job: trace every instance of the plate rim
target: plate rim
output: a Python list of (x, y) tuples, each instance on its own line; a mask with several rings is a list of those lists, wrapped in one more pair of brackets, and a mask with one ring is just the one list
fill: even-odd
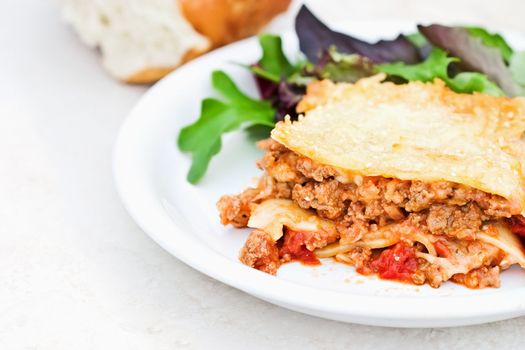
[[(321, 289), (279, 279), (231, 260), (181, 233), (187, 230), (182, 223), (176, 221), (169, 216), (150, 190), (136, 186), (141, 183), (140, 172), (134, 173), (137, 165), (134, 157), (130, 157), (128, 152), (140, 140), (135, 137), (148, 123), (146, 116), (142, 111), (152, 98), (163, 90), (185, 72), (213, 60), (214, 56), (235, 52), (256, 39), (252, 37), (224, 47), (202, 56), (188, 63), (171, 73), (148, 90), (136, 103), (126, 118), (119, 131), (113, 150), (113, 175), (116, 188), (124, 206), (133, 219), (147, 235), (169, 253), (193, 268), (223, 283), (270, 302), (290, 309), (331, 319), (370, 325), (402, 327), (437, 327), (475, 324), (504, 319), (525, 315), (525, 300), (519, 300), (525, 288), (477, 295), (421, 297), (415, 298), (395, 296), (380, 296), (360, 295)], [(175, 227), (174, 232), (169, 232), (172, 240), (163, 239), (165, 227)], [(411, 21), (359, 21), (363, 23), (386, 22), (416, 24)], [(199, 251), (199, 259), (194, 259), (189, 252)], [(318, 300), (323, 300), (322, 306)]]

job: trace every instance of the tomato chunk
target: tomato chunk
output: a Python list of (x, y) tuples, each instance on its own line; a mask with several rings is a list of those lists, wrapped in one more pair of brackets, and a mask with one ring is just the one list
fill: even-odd
[(417, 268), (417, 262), (414, 248), (405, 244), (400, 242), (395, 245), (394, 247), (386, 249), (381, 252), (380, 256), (371, 262), (370, 266), (374, 271), (378, 273), (381, 278), (388, 279), (405, 281), (410, 280)]
[(295, 260), (307, 265), (319, 265), (320, 263), (319, 259), (315, 255), (312, 251), (308, 250), (305, 245), (305, 241), (309, 234), (305, 232), (291, 230), (287, 229), (284, 236), (284, 242), (282, 248), (281, 246), (280, 255), (282, 257), (287, 255), (292, 259), (290, 260)]
[(510, 220), (512, 233), (525, 238), (525, 219), (521, 216), (513, 216)]
[(438, 256), (442, 257), (447, 258), (451, 256), (451, 252), (447, 245), (443, 242), (440, 240), (439, 240), (434, 243), (434, 246), (438, 255)]

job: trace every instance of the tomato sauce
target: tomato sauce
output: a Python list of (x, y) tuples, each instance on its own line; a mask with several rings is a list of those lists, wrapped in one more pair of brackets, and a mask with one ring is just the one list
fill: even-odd
[(294, 261), (298, 261), (306, 265), (321, 265), (319, 260), (312, 251), (308, 250), (305, 245), (305, 241), (308, 236), (308, 233), (287, 229), (284, 236), (284, 241), (279, 253), (281, 257), (287, 255)]
[(510, 220), (510, 228), (512, 232), (513, 233), (518, 236), (525, 238), (525, 219), (521, 216), (513, 216)]
[(386, 279), (405, 281), (410, 280), (418, 266), (414, 248), (400, 242), (395, 245), (394, 247), (383, 250), (379, 256), (369, 264), (373, 271), (378, 273), (379, 277)]
[(440, 258), (441, 257), (447, 258), (451, 256), (451, 252), (447, 245), (440, 240), (438, 240), (438, 241), (434, 243), (434, 247), (436, 250), (436, 252)]

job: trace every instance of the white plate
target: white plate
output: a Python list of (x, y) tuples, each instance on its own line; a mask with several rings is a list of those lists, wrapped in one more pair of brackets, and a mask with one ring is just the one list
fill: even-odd
[[(260, 51), (256, 39), (248, 39), (206, 55), (182, 67), (151, 88), (131, 112), (121, 131), (115, 148), (114, 169), (117, 188), (128, 211), (145, 232), (166, 250), (192, 267), (218, 280), (272, 303), (297, 311), (336, 320), (373, 325), (404, 327), (435, 327), (473, 324), (505, 319), (525, 314), (525, 273), (517, 268), (502, 273), (502, 286), (498, 289), (470, 290), (449, 282), (437, 290), (426, 286), (414, 286), (357, 275), (351, 267), (326, 260), (321, 267), (306, 267), (296, 263), (282, 266), (276, 278), (245, 266), (237, 260), (239, 250), (249, 231), (221, 227), (215, 204), (220, 195), (239, 192), (259, 174), (254, 162), (261, 154), (243, 133), (232, 133), (225, 138), (222, 151), (213, 161), (204, 180), (195, 187), (187, 183), (185, 177), (190, 164), (189, 157), (180, 153), (176, 146), (176, 138), (181, 127), (194, 120), (199, 113), (201, 99), (214, 94), (210, 87), (210, 72), (215, 69), (225, 69), (244, 90), (256, 95), (255, 85), (247, 71), (229, 62), (253, 63), (260, 57)], [(414, 24), (394, 22), (359, 22), (341, 29), (370, 40), (388, 37), (400, 31), (412, 32)], [(294, 34), (290, 33), (284, 35), (285, 48), (291, 58), (297, 55), (297, 42)], [(512, 44), (523, 43), (518, 36), (510, 36)]]

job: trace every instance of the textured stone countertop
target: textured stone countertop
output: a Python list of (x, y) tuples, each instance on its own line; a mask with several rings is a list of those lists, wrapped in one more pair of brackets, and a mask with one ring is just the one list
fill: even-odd
[[(2, 2), (0, 39), (1, 47), (0, 121), (0, 349), (282, 349), (386, 349), (409, 348), (448, 349), (523, 348), (524, 318), (479, 326), (444, 329), (386, 329), (333, 322), (297, 313), (266, 303), (207, 277), (185, 265), (164, 251), (136, 226), (120, 204), (112, 182), (111, 156), (116, 134), (128, 111), (147, 89), (119, 84), (108, 77), (99, 66), (96, 53), (82, 45), (71, 29), (62, 22), (58, 5), (51, 1), (35, 0)], [(402, 19), (471, 22), (525, 32), (525, 2), (517, 0), (483, 1), (425, 1), (391, 0), (349, 1), (320, 0), (307, 2), (324, 20), (379, 19)], [(291, 14), (274, 21), (271, 28), (282, 29), (290, 25)]]

